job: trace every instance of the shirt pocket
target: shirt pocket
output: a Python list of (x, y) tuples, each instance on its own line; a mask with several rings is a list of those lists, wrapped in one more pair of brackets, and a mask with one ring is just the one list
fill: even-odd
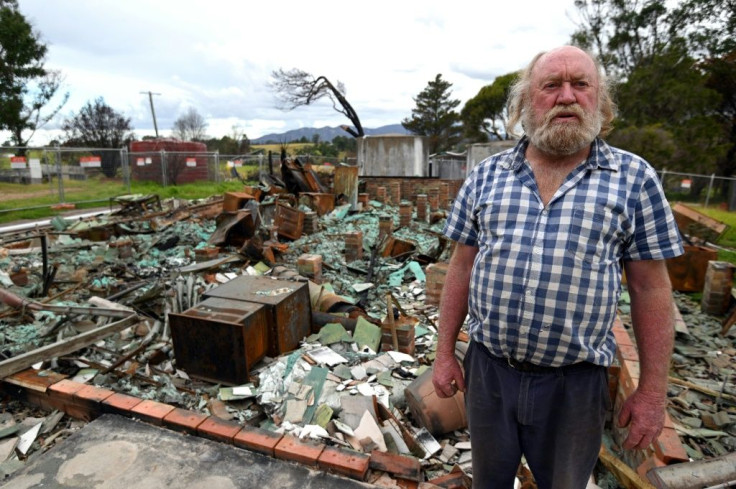
[(608, 207), (598, 204), (587, 206), (578, 206), (573, 209), (566, 248), (566, 253), (578, 263), (588, 267), (595, 268), (605, 267), (617, 260), (615, 251), (617, 247), (616, 237), (618, 233), (617, 219)]

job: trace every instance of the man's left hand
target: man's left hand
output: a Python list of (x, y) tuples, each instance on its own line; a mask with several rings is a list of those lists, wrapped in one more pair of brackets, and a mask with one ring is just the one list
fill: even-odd
[(666, 397), (647, 393), (636, 390), (623, 404), (618, 417), (618, 423), (620, 427), (628, 426), (629, 432), (627, 437), (623, 444), (623, 449), (645, 449), (657, 438), (663, 429), (665, 412)]

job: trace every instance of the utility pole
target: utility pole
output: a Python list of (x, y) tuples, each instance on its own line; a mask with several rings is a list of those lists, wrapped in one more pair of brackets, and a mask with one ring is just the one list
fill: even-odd
[(160, 93), (153, 93), (150, 91), (146, 91), (148, 92), (139, 92), (142, 94), (148, 94), (149, 98), (150, 106), (152, 114), (154, 127), (156, 136), (157, 140), (159, 136), (157, 125), (156, 117), (152, 96), (155, 95), (160, 95)]

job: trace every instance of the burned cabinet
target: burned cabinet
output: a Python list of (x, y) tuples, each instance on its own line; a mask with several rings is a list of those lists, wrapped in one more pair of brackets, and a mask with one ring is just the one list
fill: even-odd
[(212, 382), (236, 385), (248, 382), (248, 371), (267, 354), (268, 346), (268, 321), (266, 308), (260, 304), (217, 298), (209, 298), (182, 313), (169, 315), (172, 339), (177, 366), (193, 377)]
[(300, 341), (311, 334), (311, 318), (310, 301), (307, 283), (274, 279), (269, 277), (258, 277), (243, 275), (212, 289), (205, 293), (204, 298), (218, 298), (253, 303), (262, 305), (266, 312), (266, 318), (268, 325), (268, 355), (273, 357), (299, 348)]

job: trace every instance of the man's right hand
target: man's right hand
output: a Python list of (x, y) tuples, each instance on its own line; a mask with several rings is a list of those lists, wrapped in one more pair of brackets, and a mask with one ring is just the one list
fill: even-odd
[(463, 373), (459, 362), (453, 354), (437, 354), (434, 364), (432, 380), (437, 394), (440, 398), (448, 398), (454, 396), (458, 390), (465, 392), (465, 385)]

